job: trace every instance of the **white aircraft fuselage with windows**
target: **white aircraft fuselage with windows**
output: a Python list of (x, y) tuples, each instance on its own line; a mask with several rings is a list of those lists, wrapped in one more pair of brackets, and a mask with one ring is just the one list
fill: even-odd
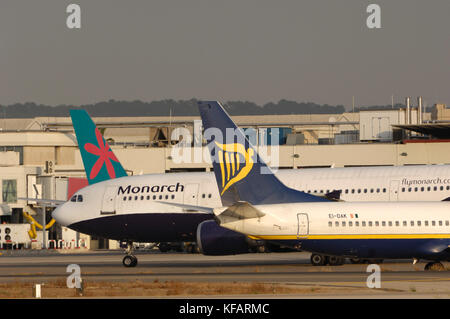
[[(216, 181), (213, 172), (197, 172), (191, 173), (156, 174), (132, 176), (113, 179), (91, 185), (79, 190), (70, 201), (61, 205), (54, 211), (53, 216), (59, 223), (81, 232), (112, 239), (142, 242), (185, 241), (194, 241), (197, 227), (200, 222), (213, 218), (212, 214), (189, 210), (159, 203), (161, 201), (195, 206), (218, 207), (222, 205)], [(450, 165), (383, 167), (323, 168), (278, 170), (276, 176), (289, 187), (309, 193), (324, 194), (336, 190), (342, 190), (340, 198), (344, 201), (442, 201), (450, 196)], [(423, 211), (424, 217), (429, 212)]]

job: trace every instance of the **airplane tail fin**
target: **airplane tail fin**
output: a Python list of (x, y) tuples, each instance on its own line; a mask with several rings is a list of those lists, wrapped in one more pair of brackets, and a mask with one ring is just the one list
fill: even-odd
[(253, 204), (271, 204), (287, 202), (305, 202), (328, 201), (325, 199), (292, 189), (284, 185), (274, 174), (258, 154), (243, 133), (235, 124), (220, 104), (216, 101), (197, 102), (205, 131), (204, 136), (208, 143), (214, 170), (223, 205), (228, 206), (240, 201), (244, 201)]
[(126, 172), (119, 161), (116, 157), (108, 144), (105, 140), (93, 121), (85, 110), (70, 110), (73, 125), (83, 162), (89, 185), (99, 182), (119, 177), (127, 176)]

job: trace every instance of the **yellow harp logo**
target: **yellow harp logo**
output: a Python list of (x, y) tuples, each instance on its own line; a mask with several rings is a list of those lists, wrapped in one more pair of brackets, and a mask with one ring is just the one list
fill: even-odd
[[(222, 190), (221, 195), (232, 185), (246, 177), (251, 170), (253, 166), (253, 159), (254, 151), (250, 148), (246, 151), (243, 145), (235, 143), (231, 144), (222, 144), (215, 142), (216, 144), (221, 150), (218, 151), (218, 155), (221, 173), (222, 183)], [(244, 159), (245, 165), (241, 167), (242, 158)]]

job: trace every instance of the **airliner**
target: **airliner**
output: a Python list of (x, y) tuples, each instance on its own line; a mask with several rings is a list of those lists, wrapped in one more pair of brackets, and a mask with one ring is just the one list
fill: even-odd
[[(330, 255), (336, 258), (407, 259), (430, 261), (425, 265), (425, 270), (445, 270), (441, 261), (450, 261), (450, 205), (449, 201), (425, 202), (336, 202), (288, 187), (273, 174), (220, 104), (215, 101), (199, 102), (199, 108), (205, 130), (213, 128), (222, 132), (219, 136), (210, 136), (207, 140), (213, 164), (214, 171), (221, 198), (222, 205), (214, 208), (198, 207), (196, 209), (214, 213), (216, 222), (221, 226), (254, 239), (269, 241), (318, 254)], [(239, 161), (242, 168), (237, 174), (230, 174), (232, 160)], [(236, 135), (231, 139), (224, 140), (223, 136), (229, 136), (224, 132), (231, 129)], [(188, 206), (165, 202), (166, 205)]]
[[(53, 217), (60, 224), (80, 232), (96, 236), (128, 242), (127, 254), (123, 261), (125, 266), (135, 266), (138, 260), (132, 253), (133, 242), (161, 242), (196, 241), (205, 255), (218, 255), (244, 253), (249, 251), (249, 247), (261, 244), (263, 241), (253, 239), (219, 226), (213, 221), (214, 213), (160, 204), (161, 201), (197, 206), (219, 207), (222, 203), (214, 172), (196, 172), (129, 176), (116, 157), (88, 114), (83, 110), (71, 110), (71, 116), (87, 177), (90, 185), (77, 191), (68, 202), (61, 205), (53, 212)], [(276, 177), (289, 187), (313, 195), (326, 198), (335, 191), (339, 192), (341, 201), (403, 201), (407, 200), (440, 201), (450, 197), (450, 165), (418, 165), (414, 166), (390, 167), (315, 168), (307, 169), (281, 169), (276, 172)], [(333, 264), (333, 259), (316, 253), (312, 258), (313, 264), (320, 264), (325, 261)]]

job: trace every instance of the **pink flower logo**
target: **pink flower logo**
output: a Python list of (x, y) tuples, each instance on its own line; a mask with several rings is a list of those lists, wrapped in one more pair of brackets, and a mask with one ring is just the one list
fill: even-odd
[(118, 160), (115, 156), (111, 149), (110, 149), (108, 144), (104, 144), (102, 135), (96, 127), (95, 132), (97, 142), (99, 146), (98, 147), (91, 143), (86, 143), (83, 148), (88, 152), (99, 157), (91, 169), (89, 178), (93, 179), (97, 176), (103, 165), (105, 163), (108, 174), (110, 178), (115, 178), (115, 171), (113, 166), (111, 160), (118, 162)]

